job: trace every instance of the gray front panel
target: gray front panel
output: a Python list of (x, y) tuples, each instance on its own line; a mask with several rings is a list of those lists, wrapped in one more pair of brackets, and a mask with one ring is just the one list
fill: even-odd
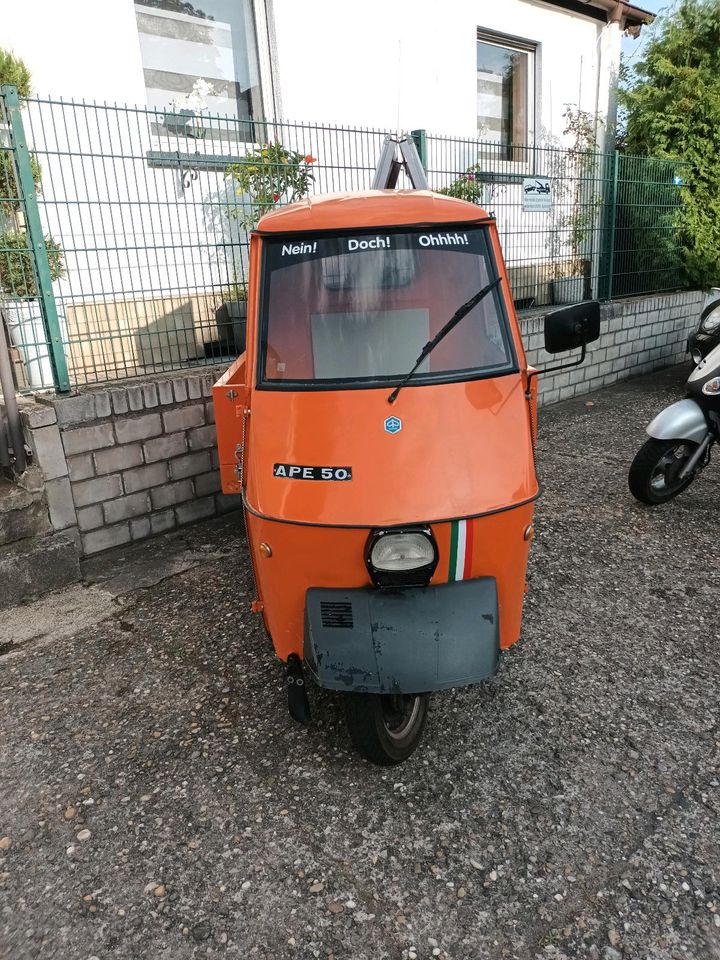
[(499, 634), (496, 584), (493, 578), (477, 579), (428, 587), (391, 590), (363, 589), (346, 590), (311, 588), (306, 595), (305, 638), (305, 662), (318, 684), (329, 689), (382, 693), (417, 693), (474, 683), (491, 676), (496, 670), (499, 652)]

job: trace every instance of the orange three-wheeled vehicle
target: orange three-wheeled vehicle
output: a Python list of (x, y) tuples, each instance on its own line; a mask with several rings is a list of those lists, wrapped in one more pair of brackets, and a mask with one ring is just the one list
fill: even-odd
[[(289, 711), (301, 722), (309, 717), (304, 677), (345, 695), (349, 733), (359, 751), (375, 763), (398, 763), (415, 749), (425, 724), (429, 692), (479, 682), (495, 673), (500, 651), (518, 641), (534, 505), (539, 489), (535, 461), (536, 373), (527, 365), (494, 220), (472, 204), (423, 190), (379, 190), (311, 198), (266, 215), (251, 236), (246, 350), (214, 387), (223, 490), (242, 495), (257, 596), (253, 609), (261, 613), (278, 656), (287, 664)], [(547, 320), (546, 346), (552, 353), (582, 346), (598, 335), (597, 303), (559, 310)]]

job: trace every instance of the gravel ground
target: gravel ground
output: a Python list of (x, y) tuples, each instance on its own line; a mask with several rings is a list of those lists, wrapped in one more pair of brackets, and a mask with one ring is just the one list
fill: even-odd
[(424, 745), (407, 764), (389, 771), (371, 767), (351, 752), (337, 698), (313, 692), (314, 724), (307, 730), (292, 724), (284, 707), (284, 675), (248, 606), (252, 591), (236, 516), (90, 566), (87, 618), (77, 617), (78, 590), (67, 600), (77, 629), (68, 629), (57, 600), (42, 630), (0, 660), (0, 957), (68, 960), (221, 957), (256, 958), (446, 958), (720, 958), (720, 793), (718, 718), (717, 510), (715, 465), (675, 504), (649, 511), (630, 499), (625, 474), (650, 416), (681, 391), (682, 371), (676, 369), (542, 411), (540, 463), (546, 491), (539, 505), (522, 641), (508, 653), (492, 683), (435, 696)]

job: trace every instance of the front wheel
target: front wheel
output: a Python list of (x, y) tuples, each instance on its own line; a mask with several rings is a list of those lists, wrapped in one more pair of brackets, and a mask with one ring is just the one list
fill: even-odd
[(636, 455), (630, 468), (628, 480), (630, 490), (634, 497), (643, 503), (655, 505), (667, 502), (684, 490), (692, 483), (695, 473), (680, 479), (680, 472), (697, 449), (698, 444), (690, 441), (673, 439), (661, 440), (651, 438), (645, 442)]
[(387, 766), (398, 764), (407, 759), (415, 750), (421, 738), (427, 717), (429, 694), (407, 695), (384, 695), (351, 693), (345, 695), (346, 721), (351, 740), (359, 753), (372, 763)]

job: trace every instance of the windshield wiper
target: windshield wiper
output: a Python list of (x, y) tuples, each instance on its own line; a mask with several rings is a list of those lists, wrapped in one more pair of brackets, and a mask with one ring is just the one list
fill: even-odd
[(432, 340), (428, 341), (423, 348), (413, 367), (409, 372), (394, 389), (388, 397), (388, 403), (392, 404), (396, 399), (400, 391), (414, 375), (418, 368), (434, 349), (471, 310), (483, 300), (485, 296), (501, 282), (501, 277), (497, 277), (483, 288), (459, 308), (435, 336)]

